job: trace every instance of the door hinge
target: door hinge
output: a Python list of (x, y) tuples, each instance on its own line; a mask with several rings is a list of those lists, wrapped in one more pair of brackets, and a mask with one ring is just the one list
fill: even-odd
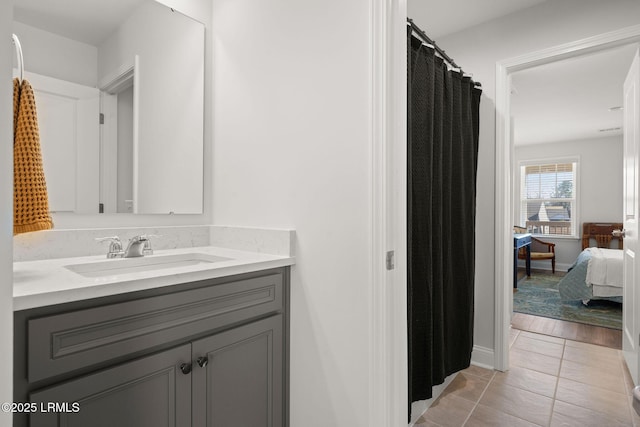
[(104, 205), (103, 203), (99, 203), (99, 213), (104, 213)]
[(389, 270), (393, 270), (395, 267), (395, 254), (393, 250), (392, 251), (388, 251), (386, 254), (386, 269)]
[(99, 124), (104, 124), (104, 119), (105, 121), (104, 115), (105, 114), (101, 113), (99, 115)]

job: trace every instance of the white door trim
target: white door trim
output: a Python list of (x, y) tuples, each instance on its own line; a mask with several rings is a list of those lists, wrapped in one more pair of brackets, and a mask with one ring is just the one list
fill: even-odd
[(496, 139), (495, 162), (496, 167), (495, 200), (495, 279), (496, 283), (495, 302), (495, 356), (494, 365), (495, 369), (503, 371), (509, 367), (508, 354), (510, 318), (511, 312), (509, 303), (512, 297), (513, 244), (512, 240), (513, 204), (511, 187), (512, 175), (512, 143), (510, 139), (510, 98), (509, 87), (510, 73), (557, 61), (640, 41), (640, 24), (618, 30), (501, 61), (496, 64)]
[[(369, 404), (368, 425), (382, 427), (407, 424), (408, 402), (407, 326), (406, 271), (406, 50), (406, 0), (394, 0), (382, 2), (371, 0), (370, 5), (371, 72), (370, 76), (371, 110), (370, 114), (371, 172), (371, 260), (370, 317)], [(395, 266), (391, 271), (386, 268), (386, 253), (392, 249), (395, 255)]]

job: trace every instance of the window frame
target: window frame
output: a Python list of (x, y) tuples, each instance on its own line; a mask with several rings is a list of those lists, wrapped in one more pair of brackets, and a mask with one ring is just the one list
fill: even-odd
[[(541, 159), (520, 160), (518, 163), (518, 174), (519, 186), (517, 194), (518, 204), (517, 202), (516, 212), (517, 226), (523, 219), (522, 207), (525, 200), (558, 201), (567, 201), (567, 199), (529, 199), (523, 198), (525, 191), (525, 172), (523, 168), (529, 166), (575, 163), (573, 199), (568, 199), (573, 201), (573, 206), (571, 214), (572, 230), (572, 234), (548, 234), (530, 233), (534, 236), (549, 239), (580, 239), (581, 232), (579, 228), (580, 220), (580, 156), (560, 156)], [(520, 225), (526, 226), (526, 220), (525, 223)]]

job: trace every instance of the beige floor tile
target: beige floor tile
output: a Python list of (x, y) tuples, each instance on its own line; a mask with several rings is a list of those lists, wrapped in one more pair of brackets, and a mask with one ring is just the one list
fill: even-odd
[(611, 353), (585, 348), (566, 346), (565, 349), (563, 359), (597, 368), (598, 370), (618, 375), (622, 375), (622, 362), (617, 353)]
[(561, 359), (533, 352), (513, 348), (510, 352), (510, 361), (511, 365), (530, 369), (552, 375), (558, 375)]
[(632, 380), (631, 375), (627, 366), (625, 362), (622, 365), (623, 376), (625, 383), (625, 389), (627, 394), (631, 395), (634, 387), (633, 378)]
[(640, 426), (640, 416), (633, 407), (633, 398), (630, 394), (630, 396), (628, 396), (629, 408), (634, 425), (635, 426)]
[(485, 427), (489, 426), (496, 427), (531, 427), (537, 425), (527, 421), (505, 413), (480, 404), (474, 410), (465, 425), (465, 427)]
[(583, 342), (578, 341), (566, 340), (565, 345), (569, 347), (580, 348), (588, 351), (606, 354), (614, 355), (618, 355), (622, 352), (620, 350), (599, 345)]
[(560, 344), (564, 344), (566, 340), (562, 338), (545, 335), (541, 334), (538, 334), (526, 331), (522, 331), (520, 335), (520, 336), (532, 339), (536, 339), (536, 340), (548, 342)]
[(493, 382), (506, 384), (515, 387), (552, 398), (554, 397), (556, 387), (558, 378), (555, 376), (532, 370), (515, 366), (511, 366), (508, 372), (496, 372)]
[(424, 417), (420, 417), (412, 426), (413, 427), (442, 427), (441, 424), (436, 423), (426, 419)]
[(470, 367), (460, 372), (464, 373), (469, 374), (483, 378), (487, 379), (491, 379), (494, 375), (495, 371), (491, 369), (488, 369), (473, 365), (470, 366)]
[(550, 426), (555, 427), (565, 426), (570, 427), (578, 426), (583, 427), (613, 427), (632, 426), (631, 421), (625, 422), (614, 419), (607, 415), (588, 409), (584, 408), (560, 401), (556, 401), (554, 405), (551, 423)]
[(623, 394), (627, 394), (626, 387), (622, 370), (617, 374), (606, 371), (600, 371), (590, 366), (568, 360), (563, 360), (559, 376), (565, 378), (578, 382), (591, 385)]
[(462, 426), (474, 407), (476, 403), (454, 395), (442, 395), (433, 403), (421, 418), (427, 421), (435, 423), (444, 427), (455, 426)]
[(513, 328), (510, 328), (509, 347), (511, 347), (514, 343), (521, 331), (517, 329)]
[(564, 348), (564, 344), (543, 341), (526, 337), (521, 335), (516, 340), (512, 348), (527, 351), (529, 351), (558, 358), (562, 358)]
[(556, 395), (556, 400), (568, 403), (595, 411), (617, 419), (622, 422), (631, 422), (631, 417), (626, 394), (617, 393), (590, 385), (577, 382), (564, 378), (560, 378), (558, 384)]
[(474, 403), (478, 401), (489, 382), (490, 378), (484, 378), (463, 372), (459, 372), (456, 376), (443, 392), (441, 396), (443, 397), (451, 395), (468, 400)]
[(547, 425), (551, 414), (553, 399), (508, 385), (494, 382), (492, 382), (482, 397), (479, 403), (497, 410), (539, 425)]

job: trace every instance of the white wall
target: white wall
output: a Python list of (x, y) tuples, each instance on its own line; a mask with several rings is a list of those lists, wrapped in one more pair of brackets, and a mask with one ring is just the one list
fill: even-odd
[[(524, 160), (540, 160), (574, 156), (579, 155), (578, 197), (579, 233), (581, 237), (581, 223), (586, 222), (622, 222), (622, 148), (622, 135), (578, 141), (567, 141), (545, 144), (534, 144), (515, 147), (514, 153), (515, 165)], [(566, 270), (575, 260), (581, 250), (581, 238), (553, 238), (545, 236), (543, 240), (555, 243), (557, 269)], [(519, 201), (520, 175), (516, 168), (513, 201)], [(531, 264), (535, 267), (551, 269), (549, 261)], [(514, 224), (520, 223), (516, 205), (514, 212)]]
[(640, 2), (632, 0), (553, 0), (466, 30), (437, 39), (438, 44), (468, 72), (473, 73), (475, 80), (482, 82), (484, 90), (481, 102), (478, 181), (478, 198), (487, 202), (478, 204), (476, 241), (478, 249), (476, 257), (475, 327), (474, 343), (481, 347), (494, 348), (494, 204), (495, 166), (494, 162), (495, 144), (495, 74), (496, 62), (632, 25), (640, 23)]
[(13, 30), (19, 37), (24, 53), (25, 70), (31, 72), (92, 87), (97, 87), (98, 66), (97, 59), (98, 51), (97, 47), (66, 38), (53, 33), (18, 22), (13, 21)]
[(292, 271), (291, 310), (291, 426), (369, 426), (369, 326), (368, 322), (371, 230), (370, 122), (370, 13), (368, 0), (309, 0), (302, 2), (283, 0), (214, 0), (214, 116), (213, 211), (214, 225), (296, 228), (296, 264)]
[[(12, 88), (10, 82), (12, 75), (12, 65), (11, 58), (15, 55), (11, 40), (11, 32), (13, 12), (12, 2), (0, 2), (0, 59), (0, 81), (5, 83), (0, 85), (0, 346), (4, 350), (0, 352), (0, 402), (12, 402), (13, 376), (13, 295), (12, 265), (13, 187), (12, 96)], [(0, 425), (7, 426), (11, 425), (12, 413), (0, 412)]]

